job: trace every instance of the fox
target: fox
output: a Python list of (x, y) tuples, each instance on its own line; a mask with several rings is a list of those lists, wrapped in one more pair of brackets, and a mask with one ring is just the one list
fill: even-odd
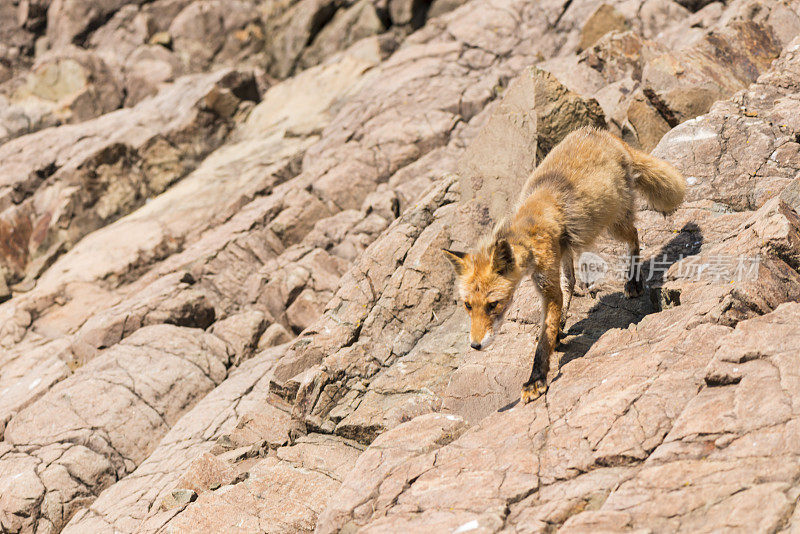
[[(550, 358), (556, 346), (573, 296), (575, 283), (574, 257), (591, 246), (602, 232), (608, 231), (612, 237), (626, 244), (630, 258), (623, 294), (630, 299), (640, 296), (644, 289), (638, 261), (640, 245), (635, 224), (634, 190), (641, 194), (652, 209), (666, 216), (672, 214), (684, 200), (687, 181), (676, 168), (665, 161), (632, 147), (611, 133), (591, 127), (583, 127), (570, 133), (550, 151), (527, 179), (512, 214), (503, 218), (488, 236), (481, 238), (474, 250), (468, 253), (442, 249), (455, 271), (458, 293), (470, 317), (469, 341), (472, 349), (481, 350), (488, 347), (501, 326), (520, 281), (527, 276), (531, 277), (542, 301), (542, 315), (539, 337), (534, 353), (531, 374), (522, 387), (520, 399), (524, 405), (546, 393)], [(562, 271), (565, 286), (562, 290)]]

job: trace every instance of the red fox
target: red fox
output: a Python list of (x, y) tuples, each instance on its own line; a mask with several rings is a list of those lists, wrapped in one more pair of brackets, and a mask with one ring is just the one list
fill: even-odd
[[(573, 294), (575, 279), (573, 259), (576, 254), (590, 246), (604, 229), (627, 245), (632, 259), (624, 292), (628, 298), (639, 296), (643, 289), (639, 266), (635, 265), (640, 251), (637, 231), (634, 222), (633, 189), (642, 193), (653, 209), (666, 215), (675, 211), (684, 198), (686, 186), (685, 178), (670, 164), (631, 147), (610, 133), (585, 126), (569, 134), (547, 155), (527, 180), (513, 215), (497, 225), (491, 235), (483, 239), (471, 254), (443, 250), (455, 269), (460, 295), (471, 318), (470, 339), (472, 348), (479, 350), (487, 347), (500, 327), (519, 283), (525, 275), (531, 276), (543, 300), (543, 314), (539, 339), (534, 355), (531, 375), (522, 387), (521, 402), (530, 402), (546, 392), (549, 362)], [(560, 281), (562, 268), (566, 284), (566, 300), (563, 295)]]

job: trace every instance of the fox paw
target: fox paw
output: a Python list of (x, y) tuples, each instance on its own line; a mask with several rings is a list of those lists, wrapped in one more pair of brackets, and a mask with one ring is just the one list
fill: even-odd
[(546, 393), (547, 389), (546, 379), (540, 378), (538, 379), (534, 379), (527, 382), (522, 386), (521, 399), (522, 404), (526, 404), (538, 398)]
[(643, 293), (643, 285), (641, 280), (628, 280), (625, 284), (624, 289), (624, 293), (625, 297), (630, 298), (635, 298), (641, 296)]

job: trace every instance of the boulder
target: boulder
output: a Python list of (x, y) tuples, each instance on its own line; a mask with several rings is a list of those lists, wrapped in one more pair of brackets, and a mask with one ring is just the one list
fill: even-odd
[(201, 0), (190, 3), (174, 17), (167, 31), (171, 41), (171, 46), (187, 71), (192, 72), (207, 70), (211, 64), (231, 64), (253, 53), (264, 45), (264, 35), (260, 25), (259, 14), (252, 2), (238, 1)]
[(297, 70), (300, 58), (306, 45), (312, 42), (323, 27), (332, 19), (338, 8), (338, 3), (333, 0), (299, 0), (278, 16), (271, 16), (267, 22), (266, 34), (267, 72), (278, 79), (286, 78)]
[(580, 41), (578, 45), (579, 50), (584, 50), (592, 46), (602, 37), (606, 34), (613, 31), (619, 31), (623, 32), (629, 29), (630, 25), (622, 14), (615, 10), (613, 6), (605, 3), (599, 6), (586, 22), (581, 30)]
[(162, 500), (160, 505), (163, 510), (170, 510), (174, 508), (182, 508), (197, 499), (197, 493), (190, 489), (178, 489), (173, 491)]
[(266, 318), (264, 313), (259, 311), (251, 311), (232, 315), (215, 323), (209, 331), (230, 345), (232, 353), (236, 354), (235, 365), (252, 356), (260, 339), (266, 328)]
[[(143, 4), (144, 0), (109, 0), (98, 3), (91, 0), (51, 0), (47, 9), (47, 35), (52, 47), (59, 47), (71, 44), (80, 46), (84, 45), (95, 28), (109, 18), (118, 10), (127, 4)], [(36, 1), (36, 6), (44, 3)]]
[(361, 39), (382, 33), (385, 29), (372, 0), (361, 0), (347, 8), (338, 10), (331, 20), (325, 25), (303, 51), (299, 60), (299, 67), (306, 68), (321, 63), (334, 51), (342, 50)]
[(429, 7), (430, 1), (411, 0), (388, 0), (388, 9), (392, 24), (398, 26), (408, 25), (415, 29), (419, 27), (424, 23)]
[(44, 128), (57, 125), (60, 119), (53, 112), (53, 103), (37, 98), (23, 98), (19, 100), (11, 100), (0, 94), (0, 143), (4, 143), (16, 137), (37, 131)]
[(264, 332), (258, 342), (258, 348), (261, 350), (291, 341), (293, 338), (292, 334), (286, 330), (287, 329), (280, 324), (276, 323), (269, 326)]
[(645, 66), (642, 76), (643, 86), (653, 88), (658, 101), (673, 114), (679, 123), (707, 112), (714, 102), (725, 98), (738, 90), (746, 87), (768, 68), (781, 52), (781, 46), (769, 26), (748, 21), (738, 22), (730, 23), (720, 31), (715, 31), (689, 49), (673, 54), (667, 54), (653, 59)]
[(664, 115), (659, 108), (653, 105), (642, 90), (637, 90), (630, 98), (625, 119), (621, 132), (623, 140), (643, 150), (650, 152), (656, 147), (664, 135), (677, 125), (677, 118), (672, 114)]
[(792, 74), (797, 71), (798, 56), (791, 46), (775, 64), (772, 70), (760, 77), (756, 83), (730, 100), (718, 103), (708, 114), (682, 124), (670, 131), (655, 150), (653, 154), (670, 157), (686, 177), (689, 185), (687, 197), (691, 200), (706, 198), (719, 202), (735, 210), (752, 210), (760, 207), (794, 179), (798, 166), (798, 145), (793, 136), (800, 128), (792, 120), (792, 95), (798, 90)]
[(163, 46), (157, 45), (142, 45), (132, 52), (126, 61), (124, 69), (124, 81), (126, 92), (125, 105), (129, 107), (134, 106), (146, 98), (156, 95), (163, 84), (173, 81), (183, 71), (177, 57)]
[(106, 23), (98, 27), (87, 39), (89, 47), (102, 58), (107, 64), (111, 65), (117, 70), (124, 70), (131, 54), (138, 48), (148, 43), (155, 31), (156, 20), (137, 5), (132, 3), (128, 3), (115, 12), (110, 17)]
[[(197, 495), (208, 491), (212, 491), (217, 489), (221, 486), (229, 484), (234, 480), (236, 473), (231, 464), (220, 459), (216, 456), (206, 452), (193, 461), (178, 483), (179, 488), (187, 488), (175, 491), (191, 491), (195, 493), (195, 498), (190, 501), (194, 501)], [(170, 495), (174, 497), (175, 490)], [(184, 502), (181, 504), (188, 504), (188, 502)]]
[(123, 88), (119, 75), (94, 53), (74, 47), (67, 47), (55, 52), (51, 52), (37, 59), (24, 87), (18, 90), (14, 96), (15, 100), (22, 100), (33, 97), (49, 104), (57, 122), (73, 123), (80, 122), (97, 117), (120, 107), (123, 101)]
[(536, 69), (527, 69), (523, 74), (511, 82), (502, 99), (494, 108), (490, 117), (459, 163), (462, 200), (476, 199), (477, 205), (473, 208), (478, 221), (488, 219), (483, 224), (496, 223), (515, 201), (514, 194), (521, 189), (537, 162), (571, 131), (585, 125), (602, 127), (604, 123), (603, 112), (595, 100), (585, 100), (570, 91), (548, 72)]

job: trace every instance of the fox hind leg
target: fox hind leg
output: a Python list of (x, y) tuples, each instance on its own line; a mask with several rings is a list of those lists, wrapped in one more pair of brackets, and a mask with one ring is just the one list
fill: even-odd
[(565, 327), (569, 309), (574, 292), (575, 283), (576, 281), (574, 267), (573, 255), (571, 251), (567, 250), (562, 254), (561, 265), (563, 276), (563, 280), (564, 284), (562, 288), (566, 294), (560, 322), (560, 334), (563, 335), (563, 331)]
[(627, 298), (634, 298), (640, 296), (643, 292), (643, 286), (640, 259), (640, 248), (637, 230), (633, 222), (634, 218), (632, 213), (628, 213), (624, 218), (620, 220), (611, 228), (611, 232), (614, 237), (628, 244), (629, 256), (627, 276), (624, 288), (624, 293)]

